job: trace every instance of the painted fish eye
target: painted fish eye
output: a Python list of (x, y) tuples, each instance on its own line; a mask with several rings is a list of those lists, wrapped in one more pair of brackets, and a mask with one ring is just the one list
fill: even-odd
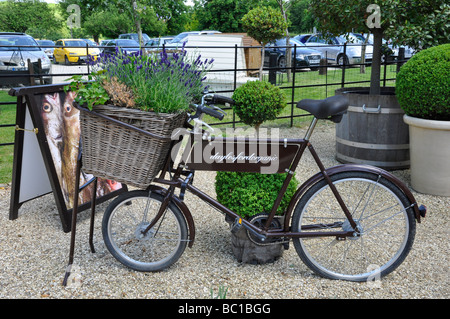
[(65, 110), (67, 113), (71, 112), (72, 108), (72, 105), (68, 104), (65, 104)]
[(44, 102), (43, 107), (44, 112), (48, 113), (52, 111), (53, 109), (51, 105), (52, 104), (46, 103), (45, 104)]

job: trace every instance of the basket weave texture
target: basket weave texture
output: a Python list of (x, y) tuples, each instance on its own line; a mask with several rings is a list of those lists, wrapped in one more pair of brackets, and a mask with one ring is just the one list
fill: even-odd
[(175, 128), (182, 127), (186, 118), (186, 114), (159, 114), (139, 110), (108, 105), (96, 105), (93, 111), (157, 135), (168, 140), (149, 136), (133, 129), (107, 119), (99, 117), (87, 111), (80, 112), (82, 159), (83, 170), (97, 177), (114, 180), (122, 183), (140, 188), (146, 188), (162, 168), (168, 155), (171, 143), (170, 139), (172, 132)]

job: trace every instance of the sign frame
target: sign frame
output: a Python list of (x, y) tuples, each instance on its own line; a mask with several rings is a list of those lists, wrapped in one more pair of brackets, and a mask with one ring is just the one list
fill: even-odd
[[(15, 88), (10, 89), (9, 95), (17, 97), (16, 124), (10, 206), (9, 219), (13, 220), (18, 218), (19, 209), (24, 203), (53, 192), (62, 226), (64, 232), (71, 232), (73, 207), (74, 191), (68, 193), (67, 187), (75, 185), (75, 174), (71, 176), (72, 180), (62, 182), (63, 179), (55, 167), (59, 165), (53, 156), (55, 155), (54, 147), (51, 152), (52, 145), (51, 136), (47, 136), (49, 124), (44, 125), (44, 121), (41, 113), (44, 107), (43, 100), (45, 95), (49, 95), (62, 104), (68, 100), (64, 88), (65, 84), (57, 84)], [(77, 213), (91, 207), (91, 203), (99, 204), (112, 198), (127, 190), (127, 185), (118, 183), (112, 188), (104, 183), (100, 183), (94, 194), (93, 186), (84, 187), (87, 191), (90, 187), (91, 196), (86, 196), (86, 201), (78, 203)], [(35, 176), (26, 173), (34, 170), (38, 171), (46, 170)], [(78, 150), (72, 147), (72, 154), (76, 154), (78, 160)], [(61, 159), (62, 166), (67, 161)], [(105, 181), (113, 185), (115, 181)], [(94, 177), (90, 176), (91, 182)], [(43, 177), (46, 173), (47, 179)], [(91, 183), (92, 186), (98, 183)], [(32, 191), (27, 191), (27, 187)], [(29, 154), (30, 149), (32, 154)]]

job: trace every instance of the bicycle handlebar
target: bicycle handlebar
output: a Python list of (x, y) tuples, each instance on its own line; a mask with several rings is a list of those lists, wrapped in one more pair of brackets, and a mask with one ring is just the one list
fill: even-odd
[(212, 103), (214, 104), (216, 103), (220, 104), (229, 103), (231, 105), (235, 104), (235, 101), (231, 98), (224, 96), (218, 95), (214, 95), (212, 99)]
[(216, 118), (220, 120), (222, 120), (224, 116), (224, 113), (217, 110), (212, 109), (206, 106), (200, 105), (197, 106), (197, 111), (203, 113), (207, 114)]
[(220, 120), (224, 119), (225, 112), (217, 107), (211, 108), (206, 105), (212, 105), (217, 103), (222, 104), (226, 103), (233, 104), (235, 103), (233, 99), (224, 96), (212, 94), (205, 94), (202, 98), (201, 104), (195, 105), (196, 109), (196, 114), (190, 118), (198, 118), (201, 113), (207, 114), (211, 116)]

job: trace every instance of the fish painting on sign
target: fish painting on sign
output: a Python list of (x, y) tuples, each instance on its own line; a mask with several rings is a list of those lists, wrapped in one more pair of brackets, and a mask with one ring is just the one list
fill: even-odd
[[(76, 169), (80, 136), (79, 111), (72, 105), (76, 94), (72, 92), (55, 92), (41, 95), (40, 111), (45, 133), (58, 180), (60, 185), (66, 206), (69, 209), (73, 208), (74, 202)], [(93, 184), (80, 191), (78, 200), (80, 204), (90, 202), (93, 197), (95, 191), (97, 197), (103, 196), (121, 188), (121, 183), (109, 180), (104, 180), (99, 178), (97, 184), (97, 189), (93, 191)], [(94, 177), (82, 171), (80, 175), (80, 185), (83, 185)]]

